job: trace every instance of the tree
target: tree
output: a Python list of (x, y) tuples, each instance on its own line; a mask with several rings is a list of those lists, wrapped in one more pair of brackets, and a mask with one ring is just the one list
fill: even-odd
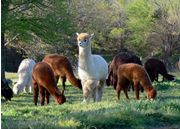
[[(179, 56), (180, 54), (180, 20), (179, 22), (180, 16), (180, 1), (174, 0), (172, 1), (155, 1), (152, 3), (154, 6), (154, 14), (155, 22), (154, 27), (151, 34), (151, 41), (150, 39), (151, 44), (157, 48), (159, 48), (159, 50), (155, 49), (154, 53), (159, 54), (157, 53), (162, 52), (162, 57), (165, 64), (170, 67), (172, 65), (179, 60), (178, 54)], [(156, 41), (154, 40), (152, 39), (156, 39)]]
[(87, 0), (81, 1), (83, 0), (71, 0), (70, 5), (71, 9), (74, 10), (76, 16), (74, 20), (72, 20), (76, 23), (78, 32), (82, 32), (95, 33), (94, 39), (93, 42), (93, 51), (98, 50), (96, 52), (102, 53), (104, 51), (110, 51), (114, 50), (116, 51), (122, 46), (121, 41), (121, 40), (123, 36), (123, 31), (121, 28), (125, 27), (123, 22), (125, 17), (120, 5), (117, 1), (113, 1), (109, 0), (107, 1)]
[[(63, 49), (63, 42), (68, 39), (68, 35), (72, 34), (73, 32), (73, 27), (72, 22), (68, 22), (70, 21), (71, 12), (68, 12), (67, 7), (67, 3), (64, 1), (55, 0), (51, 1), (39, 0), (27, 0), (23, 1), (19, 0), (10, 1), (6, 0), (3, 0), (2, 3), (2, 42), (1, 46), (2, 52), (2, 71), (1, 75), (4, 76), (4, 67), (3, 67), (5, 55), (4, 49), (4, 45), (12, 45), (16, 47), (19, 45), (29, 46), (32, 48), (36, 49), (37, 44), (42, 45), (42, 43), (56, 44), (61, 45), (62, 49)], [(25, 47), (25, 52), (27, 47)]]
[(151, 4), (146, 0), (134, 0), (125, 5), (126, 6), (127, 18), (126, 25), (127, 23), (127, 30), (128, 30), (130, 34), (129, 35), (128, 40), (126, 40), (126, 45), (127, 45), (129, 49), (134, 51), (140, 55), (144, 57), (146, 57), (149, 53), (148, 54), (149, 46), (146, 41), (149, 36), (152, 27), (154, 23), (153, 22), (154, 20), (152, 16), (153, 16), (153, 10)]

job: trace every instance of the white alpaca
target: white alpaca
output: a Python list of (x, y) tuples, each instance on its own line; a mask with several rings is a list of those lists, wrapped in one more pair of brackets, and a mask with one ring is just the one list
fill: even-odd
[(107, 63), (101, 56), (97, 55), (92, 55), (91, 50), (91, 45), (90, 41), (93, 36), (93, 34), (90, 35), (86, 33), (79, 33), (81, 34), (75, 33), (77, 34), (77, 38), (79, 50), (78, 74), (82, 83), (84, 100), (82, 101), (86, 102), (90, 97), (90, 93), (92, 93), (92, 98), (93, 96), (94, 101), (101, 101), (103, 91), (104, 85), (105, 87), (105, 82), (108, 72), (108, 65)]
[(36, 64), (34, 60), (30, 59), (24, 59), (20, 64), (19, 68), (18, 69), (18, 82), (14, 85), (13, 90), (14, 94), (19, 94), (19, 92), (21, 92), (24, 88), (24, 92), (25, 92), (29, 90), (29, 92), (32, 92), (32, 71), (35, 64)]

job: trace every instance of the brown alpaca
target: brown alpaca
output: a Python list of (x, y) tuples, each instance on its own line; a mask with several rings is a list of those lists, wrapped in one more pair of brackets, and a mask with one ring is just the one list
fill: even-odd
[(54, 73), (56, 78), (56, 82), (58, 82), (59, 77), (61, 77), (63, 89), (62, 91), (64, 94), (65, 87), (65, 83), (67, 78), (68, 79), (72, 85), (79, 88), (80, 89), (82, 89), (81, 81), (75, 77), (73, 71), (70, 61), (64, 56), (56, 54), (49, 54), (44, 57), (43, 62), (45, 62), (49, 64), (53, 70)]
[[(114, 89), (116, 89), (117, 81), (117, 70), (119, 66), (120, 65), (128, 63), (135, 63), (141, 65), (142, 65), (140, 58), (133, 54), (129, 52), (121, 52), (117, 54), (113, 59), (111, 63), (110, 63), (108, 67), (109, 71), (108, 78), (107, 77), (106, 83), (108, 86), (113, 85), (114, 87)], [(141, 92), (143, 92), (144, 91), (142, 87), (140, 87)]]
[(117, 85), (116, 88), (118, 100), (120, 98), (120, 94), (121, 90), (123, 90), (125, 94), (127, 99), (129, 99), (127, 91), (128, 90), (128, 86), (130, 82), (133, 84), (135, 92), (136, 98), (137, 99), (139, 99), (139, 85), (141, 85), (144, 89), (147, 94), (147, 97), (150, 98), (154, 99), (156, 96), (156, 91), (153, 87), (149, 77), (144, 68), (140, 65), (132, 63), (127, 63), (129, 64), (123, 64), (118, 67), (117, 75), (118, 79)]
[(35, 105), (37, 105), (38, 95), (38, 91), (40, 94), (40, 101), (41, 105), (44, 105), (45, 97), (46, 95), (46, 102), (48, 105), (49, 101), (49, 95), (52, 95), (56, 102), (56, 103), (61, 104), (65, 102), (66, 100), (65, 96), (61, 93), (57, 86), (55, 77), (53, 72), (51, 68), (48, 64), (43, 62), (39, 62), (34, 66), (32, 74), (32, 79), (34, 87), (34, 101)]

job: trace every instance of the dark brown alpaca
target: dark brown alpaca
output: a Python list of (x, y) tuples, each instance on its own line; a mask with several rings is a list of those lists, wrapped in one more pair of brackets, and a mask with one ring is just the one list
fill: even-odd
[(60, 76), (61, 77), (63, 89), (62, 91), (64, 94), (65, 86), (66, 79), (68, 79), (72, 85), (79, 88), (80, 89), (82, 89), (81, 81), (75, 77), (73, 71), (72, 66), (69, 60), (64, 56), (56, 54), (49, 54), (44, 57), (43, 62), (45, 62), (49, 64), (53, 70), (53, 71), (55, 75), (57, 83)]
[(130, 82), (133, 83), (134, 88), (136, 97), (136, 99), (139, 99), (139, 91), (140, 85), (142, 86), (147, 94), (147, 96), (150, 100), (150, 98), (154, 99), (156, 96), (156, 91), (153, 87), (149, 77), (147, 73), (144, 68), (140, 65), (132, 63), (127, 63), (129, 64), (123, 64), (118, 67), (117, 75), (118, 79), (118, 80), (116, 88), (117, 94), (118, 99), (120, 99), (120, 94), (121, 90), (123, 90), (125, 94), (127, 99), (129, 99), (127, 89), (128, 91), (128, 86)]
[[(114, 87), (114, 89), (116, 89), (117, 81), (117, 70), (120, 65), (127, 63), (135, 63), (141, 65), (142, 65), (142, 64), (139, 57), (128, 52), (121, 52), (115, 56), (112, 61), (109, 65), (109, 69), (108, 80), (107, 78), (106, 82), (108, 86), (113, 85)], [(140, 90), (143, 92), (143, 88), (141, 86)]]
[(44, 105), (45, 98), (46, 96), (46, 102), (48, 105), (49, 101), (49, 95), (52, 95), (56, 102), (56, 103), (61, 104), (65, 102), (66, 100), (65, 96), (61, 93), (57, 86), (55, 77), (53, 72), (51, 68), (47, 63), (43, 62), (39, 62), (34, 66), (32, 74), (32, 79), (34, 87), (34, 101), (35, 105), (37, 105), (38, 95), (38, 91), (40, 94), (40, 101), (41, 105)]
[(163, 77), (163, 82), (165, 77), (166, 80), (173, 81), (175, 79), (173, 75), (168, 74), (167, 70), (166, 69), (165, 64), (161, 61), (157, 59), (152, 58), (150, 59), (149, 59), (145, 62), (144, 66), (149, 75), (150, 78), (153, 83), (154, 79), (156, 81), (158, 81), (158, 76), (160, 73)]

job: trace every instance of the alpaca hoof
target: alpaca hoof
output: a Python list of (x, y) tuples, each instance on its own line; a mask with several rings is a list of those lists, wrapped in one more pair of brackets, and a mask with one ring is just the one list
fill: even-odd
[(80, 103), (85, 104), (83, 103), (87, 103), (89, 102), (85, 99)]

